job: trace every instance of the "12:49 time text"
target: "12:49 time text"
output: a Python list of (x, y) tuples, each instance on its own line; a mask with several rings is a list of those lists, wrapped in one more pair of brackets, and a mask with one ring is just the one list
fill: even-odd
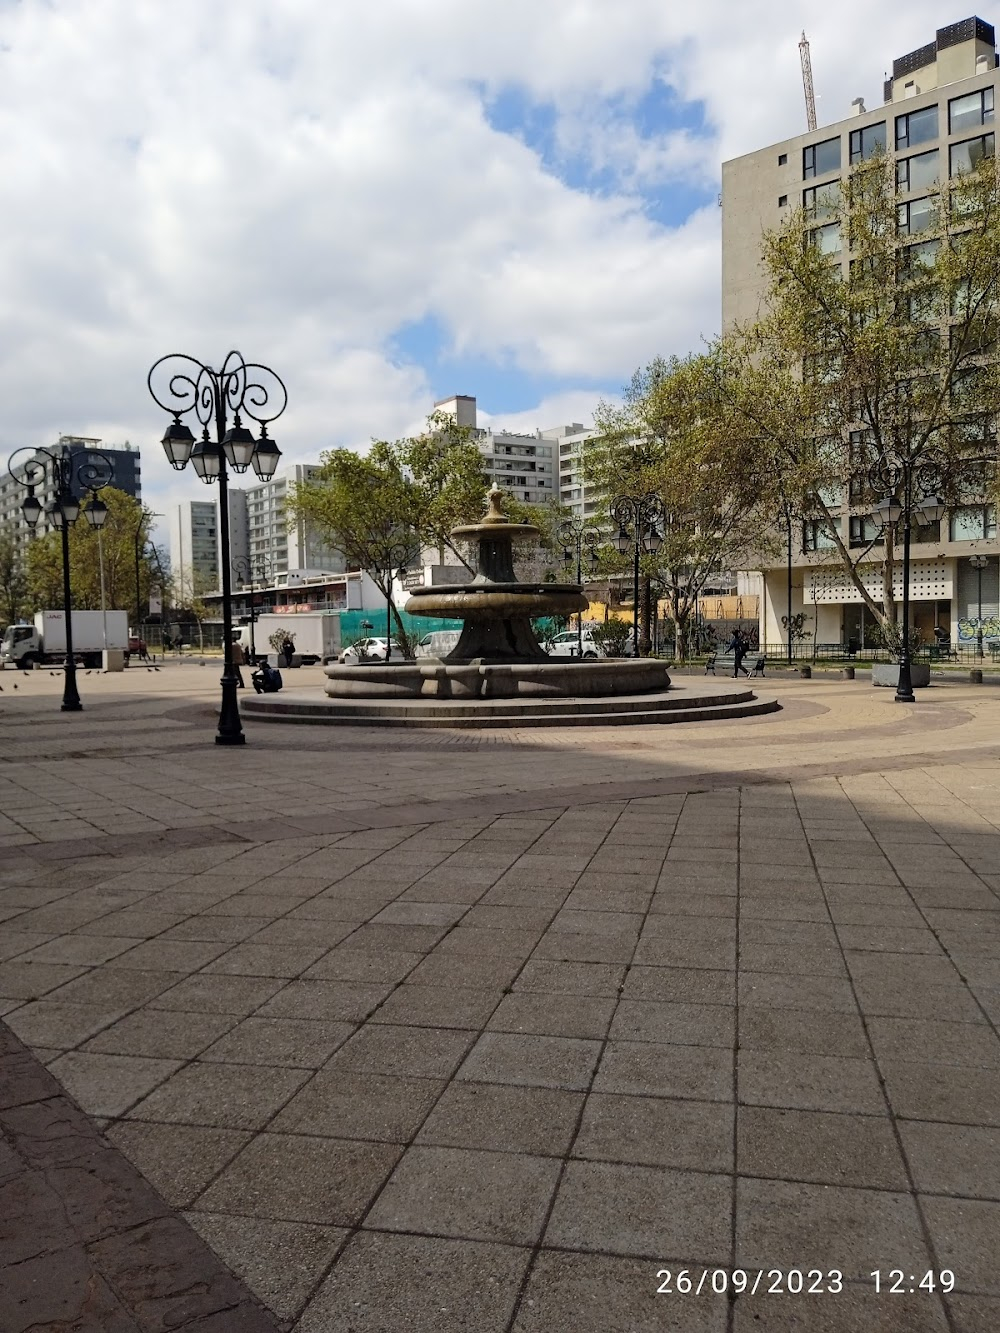
[(953, 1271), (945, 1269), (938, 1272), (931, 1270), (920, 1273), (910, 1274), (900, 1269), (874, 1270), (869, 1274), (873, 1280), (876, 1293), (900, 1294), (941, 1291), (948, 1294), (954, 1289), (956, 1281)]

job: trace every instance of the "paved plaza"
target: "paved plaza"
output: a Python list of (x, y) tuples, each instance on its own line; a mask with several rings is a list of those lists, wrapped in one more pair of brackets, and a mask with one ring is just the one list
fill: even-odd
[[(864, 681), (767, 679), (781, 713), (716, 724), (427, 733), (250, 723), (244, 750), (213, 745), (219, 666), (192, 664), (79, 677), (85, 712), (61, 715), (58, 676), (0, 674), (0, 1330), (354, 1333), (786, 1333), (995, 1333), (1000, 1326), (1000, 688), (942, 682), (908, 708)], [(321, 682), (316, 669), (295, 673), (295, 686)]]

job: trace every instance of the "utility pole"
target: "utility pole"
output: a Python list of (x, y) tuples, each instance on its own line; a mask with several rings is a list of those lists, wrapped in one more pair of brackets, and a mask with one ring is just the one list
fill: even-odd
[(799, 49), (807, 117), (807, 126), (810, 131), (817, 130), (817, 119), (809, 43), (803, 30), (799, 45)]

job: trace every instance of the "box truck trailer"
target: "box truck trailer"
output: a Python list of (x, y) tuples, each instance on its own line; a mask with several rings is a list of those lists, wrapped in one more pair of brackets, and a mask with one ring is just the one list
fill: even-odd
[[(268, 656), (279, 667), (285, 665), (283, 657), (269, 640), (278, 630), (286, 631), (293, 644), (293, 666), (308, 665), (336, 658), (341, 649), (340, 618), (338, 612), (304, 612), (296, 614), (259, 614), (253, 628), (253, 642), (258, 657)], [(251, 627), (247, 623), (234, 630), (234, 636), (249, 654), (251, 646)]]
[[(7, 628), (0, 643), (0, 664), (24, 669), (64, 663), (66, 652), (66, 626), (65, 611), (38, 611), (33, 623), (10, 624)], [(128, 652), (128, 612), (109, 609), (108, 611), (72, 611), (73, 656), (89, 668), (101, 668), (104, 650)]]

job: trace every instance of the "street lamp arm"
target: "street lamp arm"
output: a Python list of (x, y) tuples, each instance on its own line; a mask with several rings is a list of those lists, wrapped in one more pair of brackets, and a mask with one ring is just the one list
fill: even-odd
[(150, 395), (161, 408), (179, 418), (193, 410), (199, 423), (206, 429), (214, 422), (219, 423), (227, 409), (233, 416), (242, 413), (263, 426), (277, 419), (287, 407), (288, 395), (284, 381), (270, 368), (258, 363), (247, 363), (239, 352), (234, 350), (227, 355), (219, 372), (186, 354), (169, 354), (156, 362), (150, 370), (147, 379)]

